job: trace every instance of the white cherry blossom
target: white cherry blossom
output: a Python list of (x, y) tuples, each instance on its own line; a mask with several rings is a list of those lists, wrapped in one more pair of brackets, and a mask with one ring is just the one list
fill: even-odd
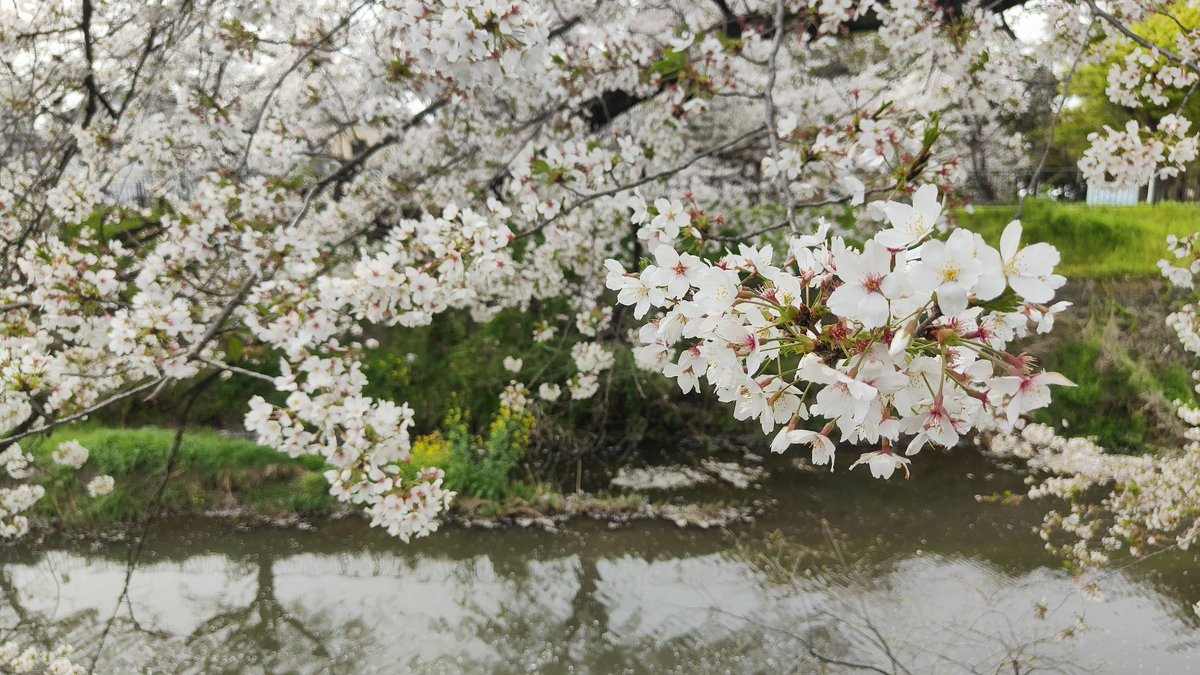
[(1057, 286), (1052, 286), (1053, 269), (1059, 264), (1060, 257), (1056, 249), (1045, 243), (1038, 243), (1019, 250), (1022, 228), (1019, 221), (1014, 220), (1008, 224), (1002, 233), (999, 250), (1002, 260), (1004, 275), (1008, 284), (1014, 291), (1028, 302), (1037, 303), (1047, 302), (1052, 299)]
[(867, 465), (873, 477), (885, 479), (891, 478), (897, 468), (903, 468), (907, 478), (910, 460), (890, 452), (876, 451), (862, 454), (851, 466), (852, 467), (862, 464)]
[[(889, 299), (911, 296), (912, 288), (903, 272), (892, 273), (892, 257), (883, 246), (872, 240), (866, 243), (861, 254), (846, 249), (835, 255), (836, 274), (844, 283), (831, 294), (828, 300), (829, 307), (838, 314), (861, 321), (865, 328), (878, 328), (890, 322)], [(897, 264), (903, 270), (904, 262), (902, 257)]]
[(880, 244), (892, 249), (905, 249), (923, 240), (934, 232), (942, 211), (942, 206), (939, 200), (936, 185), (923, 185), (914, 192), (911, 204), (889, 201), (881, 206), (891, 225), (890, 229), (883, 230), (875, 235)]

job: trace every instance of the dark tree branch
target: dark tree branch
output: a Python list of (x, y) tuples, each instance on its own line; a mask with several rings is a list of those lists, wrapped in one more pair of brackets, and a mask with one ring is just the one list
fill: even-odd
[(82, 0), (82, 17), (80, 27), (83, 37), (84, 52), (88, 71), (84, 78), (83, 84), (88, 94), (82, 126), (86, 128), (91, 122), (97, 110), (98, 101), (113, 118), (117, 118), (117, 113), (101, 92), (95, 80), (94, 71), (94, 46), (91, 26), (94, 9), (91, 0)]
[(718, 7), (722, 14), (724, 21), (721, 29), (724, 34), (733, 39), (739, 39), (742, 34), (742, 26), (740, 20), (730, 7), (727, 0), (713, 0), (714, 4)]

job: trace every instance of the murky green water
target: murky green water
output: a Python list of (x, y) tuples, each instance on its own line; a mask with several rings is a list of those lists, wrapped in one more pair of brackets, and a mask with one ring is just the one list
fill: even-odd
[[(213, 522), (172, 522), (158, 526), (133, 574), (126, 603), (116, 606), (126, 573), (127, 546), (60, 542), (3, 551), (0, 623), (25, 640), (75, 643), (89, 662), (109, 617), (116, 616), (100, 654), (97, 672), (296, 672), (301, 673), (458, 672), (849, 672), (853, 663), (896, 672), (1026, 672), (1033, 667), (1054, 672), (1200, 672), (1200, 621), (1189, 607), (1200, 598), (1200, 559), (1194, 554), (1169, 554), (1099, 579), (1100, 599), (1088, 599), (1045, 553), (1030, 529), (1039, 519), (1038, 508), (978, 504), (973, 496), (1013, 485), (1015, 479), (967, 452), (950, 457), (922, 456), (912, 481), (873, 482), (865, 473), (824, 475), (778, 472), (750, 497), (768, 496), (778, 501), (757, 523), (727, 532), (682, 529), (660, 521), (612, 528), (602, 522), (574, 521), (555, 534), (529, 530), (484, 531), (455, 528), (405, 547), (354, 520), (321, 524), (315, 531), (237, 530)], [(782, 558), (767, 543), (778, 530), (791, 544)], [(782, 569), (799, 571), (793, 583), (779, 583)], [(820, 519), (837, 532), (835, 550)], [(810, 553), (794, 565), (796, 549)]]

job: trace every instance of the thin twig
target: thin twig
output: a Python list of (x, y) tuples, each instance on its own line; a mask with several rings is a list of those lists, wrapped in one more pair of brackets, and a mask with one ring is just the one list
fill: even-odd
[(203, 357), (198, 360), (208, 365), (218, 369), (242, 375), (274, 384), (275, 378), (269, 375), (237, 366), (209, 358)]
[(1020, 220), (1025, 202), (1028, 197), (1037, 186), (1037, 181), (1044, 167), (1051, 149), (1054, 143), (1054, 135), (1067, 100), (1069, 96), (1071, 82), (1086, 51), (1091, 32), (1096, 23), (1094, 18), (1081, 40), (1080, 46), (1071, 68), (1064, 80), (1062, 94), (1048, 129), (1048, 138), (1037, 166), (1024, 192), (1020, 195), (1015, 214), (1013, 219)]
[(682, 164), (644, 177), (636, 181), (598, 192), (585, 195), (576, 201), (563, 208), (553, 217), (546, 220), (531, 229), (515, 235), (514, 239), (524, 238), (540, 231), (559, 218), (568, 214), (578, 208), (598, 199), (636, 188), (642, 185), (670, 177), (689, 168), (697, 162), (703, 159), (736, 146), (746, 141), (756, 137), (764, 131), (765, 127), (759, 126), (733, 139), (694, 156)]

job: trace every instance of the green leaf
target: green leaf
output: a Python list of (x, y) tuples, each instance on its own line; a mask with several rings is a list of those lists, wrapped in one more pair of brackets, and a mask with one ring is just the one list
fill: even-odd
[(686, 52), (679, 52), (669, 47), (664, 50), (662, 59), (652, 65), (649, 71), (652, 74), (659, 74), (667, 80), (678, 75), (687, 64)]
[(1016, 311), (1022, 304), (1021, 300), (1017, 294), (1010, 289), (1006, 289), (1000, 296), (994, 299), (984, 302), (976, 303), (979, 307), (983, 308), (985, 312), (992, 312), (1011, 313)]
[(228, 344), (226, 350), (227, 356), (230, 362), (235, 362), (240, 361), (244, 352), (244, 344), (238, 337), (230, 335), (228, 339)]

